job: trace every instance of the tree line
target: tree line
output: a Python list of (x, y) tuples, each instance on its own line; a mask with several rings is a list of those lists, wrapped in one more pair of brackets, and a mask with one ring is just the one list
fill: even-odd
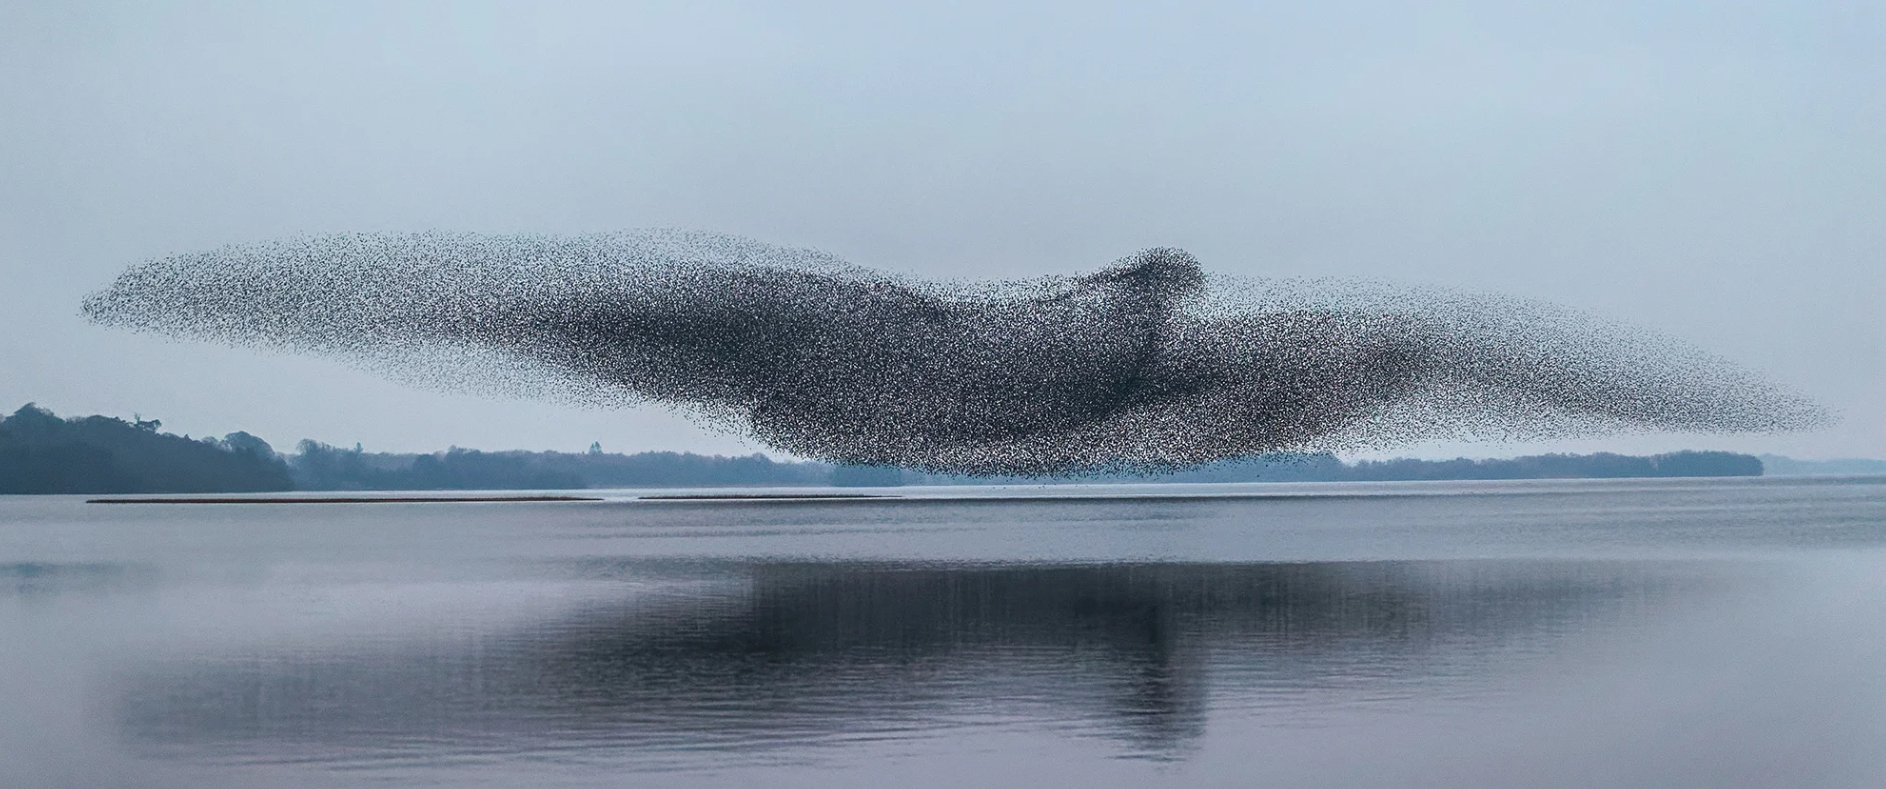
[[(244, 432), (200, 439), (161, 432), (161, 421), (97, 416), (63, 418), (30, 403), (0, 421), (0, 494), (49, 493), (174, 493), (379, 490), (470, 490), (744, 486), (871, 486), (1016, 483), (1039, 484), (1045, 480), (955, 477), (894, 468), (774, 460), (760, 454), (730, 457), (668, 452), (604, 453), (598, 445), (583, 453), (510, 451), (492, 452), (456, 448), (434, 453), (373, 453), (304, 439), (293, 454), (279, 454), (264, 440)], [(1679, 452), (1652, 456), (1554, 454), (1495, 460), (1397, 460), (1345, 463), (1332, 454), (1278, 454), (1214, 463), (1164, 474), (1100, 473), (1045, 482), (1267, 482), (1739, 476), (1762, 475), (1762, 459), (1725, 452)]]
[(219, 438), (196, 439), (159, 432), (161, 421), (93, 416), (65, 419), (30, 403), (0, 421), (0, 493), (96, 493), (223, 492), (278, 491), (292, 489), (290, 466), (265, 441), (241, 431)]

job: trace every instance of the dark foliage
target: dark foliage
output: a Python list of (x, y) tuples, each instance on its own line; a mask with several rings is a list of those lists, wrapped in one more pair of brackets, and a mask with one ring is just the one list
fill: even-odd
[(359, 448), (345, 450), (305, 439), (299, 444), (293, 467), (297, 488), (312, 490), (386, 490), (565, 489), (586, 487), (585, 480), (576, 475), (544, 468), (532, 462), (531, 453), (491, 453), (455, 448), (443, 453), (400, 456), (368, 455)]
[(0, 421), (0, 493), (185, 493), (231, 491), (278, 491), (292, 488), (287, 467), (265, 441), (245, 433), (232, 433), (222, 439), (195, 439), (158, 432), (157, 421), (130, 421), (102, 416), (62, 419), (48, 411), (30, 404)]
[[(193, 439), (158, 432), (157, 421), (128, 421), (100, 416), (64, 419), (31, 405), (0, 421), (0, 493), (178, 493), (301, 490), (484, 490), (756, 486), (878, 486), (1042, 482), (1038, 479), (939, 475), (895, 467), (776, 461), (759, 454), (731, 457), (664, 452), (630, 454), (539, 452), (486, 452), (456, 448), (432, 454), (371, 453), (303, 440), (294, 456), (280, 457), (261, 439), (240, 431), (219, 439)], [(1681, 452), (1647, 457), (1555, 454), (1498, 460), (1390, 460), (1346, 464), (1330, 453), (1278, 454), (1216, 462), (1162, 475), (1108, 474), (1062, 479), (1083, 482), (1254, 482), (1748, 476), (1763, 474), (1762, 461), (1752, 456), (1722, 452)]]
[(578, 488), (807, 485), (826, 485), (832, 471), (826, 464), (775, 462), (762, 455), (730, 457), (664, 452), (633, 454), (534, 452), (484, 452), (456, 448), (436, 454), (367, 453), (358, 448), (342, 449), (311, 441), (302, 441), (292, 463), (297, 488), (312, 490), (564, 489)]

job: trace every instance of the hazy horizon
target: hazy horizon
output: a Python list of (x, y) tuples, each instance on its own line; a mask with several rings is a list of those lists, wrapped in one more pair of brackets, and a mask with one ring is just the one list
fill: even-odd
[(1547, 452), (1723, 450), (1809, 459), (1886, 456), (1885, 335), (1874, 306), (1886, 300), (1886, 101), (1886, 11), (1861, 4), (1439, 4), (1191, 5), (1158, 9), (1064, 3), (888, 9), (826, 2), (782, 10), (754, 3), (324, 5), (0, 3), (0, 367), (0, 407), (35, 402), (60, 414), (160, 417), (168, 431), (201, 435), (247, 430), (284, 449), (302, 438), (385, 451), (605, 448), (787, 456), (654, 407), (613, 411), (410, 389), (330, 361), (158, 339), (86, 325), (77, 304), (130, 264), (165, 255), (288, 236), (350, 231), (593, 232), (657, 226), (713, 230), (832, 252), (860, 265), (926, 278), (1003, 278), (1090, 271), (1147, 246), (1183, 246), (1209, 270), (1247, 276), (1370, 278), (1542, 299), (1660, 331), (1756, 370), (1837, 410), (1845, 421), (1822, 432), (1776, 435), (1648, 435), (1533, 444), (1425, 444), (1362, 457), (1494, 457)]
[[(510, 452), (587, 454), (595, 448), (606, 454), (631, 455), (646, 452), (691, 453), (725, 457), (743, 457), (758, 454), (776, 462), (789, 463), (831, 463), (831, 461), (804, 458), (763, 447), (752, 452), (723, 452), (655, 447), (645, 447), (625, 450), (601, 445), (601, 441), (593, 442), (591, 447), (475, 447), (454, 443), (421, 449), (387, 449), (363, 440), (350, 445), (324, 441), (316, 437), (303, 437), (286, 443), (268, 442), (276, 453), (285, 456), (300, 453), (302, 441), (310, 441), (334, 449), (355, 449), (373, 455), (406, 456), (437, 454), (458, 450), (494, 453)], [(1525, 459), (1530, 456), (1458, 454), (1447, 456), (1420, 456), (1387, 450), (1372, 452), (1277, 452), (1270, 455), (1330, 455), (1346, 463), (1409, 459), (1438, 462), (1464, 459), (1480, 461)], [(1847, 463), (1886, 463), (1886, 459), (1855, 457), (1816, 459), (1795, 458), (1771, 453), (1758, 453), (1762, 460), (1778, 458), (1791, 464), (1821, 465)], [(129, 422), (147, 419), (162, 419), (150, 414), (113, 415), (71, 414), (48, 409), (61, 419), (103, 416), (118, 418)], [(199, 439), (217, 438), (236, 432), (249, 433), (239, 430), (195, 435)], [(1572, 452), (1566, 449), (1563, 454), (1588, 455), (1600, 453), (1625, 454), (1604, 449), (1595, 449), (1588, 452)], [(157, 431), (191, 437), (162, 424)], [(1520, 446), (1516, 444), (1482, 444), (1480, 447)], [(1688, 449), (1675, 452), (1708, 452), (1712, 450)], [(26, 406), (45, 408), (44, 404), (30, 403)], [(1204, 466), (1221, 465), (1228, 461), (1217, 461)]]

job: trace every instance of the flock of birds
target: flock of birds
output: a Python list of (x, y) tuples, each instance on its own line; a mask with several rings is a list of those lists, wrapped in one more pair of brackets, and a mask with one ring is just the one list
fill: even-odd
[(1148, 249), (1089, 274), (995, 283), (923, 282), (862, 268), (825, 254), (710, 233), (655, 231), (562, 237), (443, 234), (320, 236), (166, 257), (132, 267), (82, 307), (96, 323), (168, 335), (340, 357), (418, 385), (614, 405), (665, 403), (793, 454), (840, 463), (898, 466), (952, 474), (1061, 475), (1100, 471), (1157, 471), (1270, 452), (1381, 448), (1435, 438), (1526, 440), (1637, 430), (1697, 432), (1777, 431), (1814, 427), (1829, 418), (1816, 404), (1691, 346), (1547, 304), (1460, 292), (1325, 280), (1254, 280), (1207, 274), (1190, 254), (1174, 249)]

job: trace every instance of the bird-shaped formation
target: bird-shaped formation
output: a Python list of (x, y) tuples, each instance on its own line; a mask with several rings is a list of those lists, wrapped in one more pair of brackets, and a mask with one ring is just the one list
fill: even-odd
[(841, 463), (900, 466), (944, 473), (1026, 475), (1167, 469), (1276, 451), (1379, 448), (1435, 438), (1535, 439), (1635, 430), (1717, 433), (1802, 429), (1828, 420), (1816, 404), (1685, 344), (1536, 302), (1439, 290), (1328, 281), (1262, 281), (1209, 275), (1183, 250), (1151, 248), (1088, 275), (978, 284), (922, 282), (856, 267), (828, 255), (715, 234), (659, 231), (562, 237), (425, 234), (322, 236), (161, 258), (133, 267), (82, 307), (93, 322), (176, 336), (337, 356), (421, 385), (554, 397), (598, 404), (667, 403), (793, 454)]

